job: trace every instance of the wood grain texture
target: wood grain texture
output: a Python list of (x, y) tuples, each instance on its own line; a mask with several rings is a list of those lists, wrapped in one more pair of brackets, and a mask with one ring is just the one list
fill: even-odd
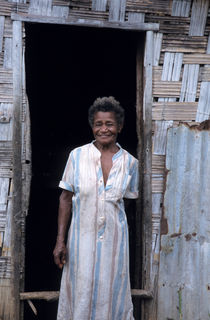
[(30, 0), (29, 8), (28, 13), (29, 11), (29, 14), (45, 16), (51, 16), (52, 12), (52, 0)]
[(68, 19), (64, 19), (56, 17), (46, 17), (18, 14), (12, 14), (11, 16), (13, 20), (17, 21), (34, 22), (43, 23), (62, 24), (80, 26), (92, 27), (97, 28), (118, 29), (136, 31), (144, 31), (151, 30), (151, 31), (155, 30), (157, 31), (159, 29), (159, 25), (157, 24), (140, 23), (132, 24), (127, 21), (123, 22), (101, 21), (92, 19), (92, 20), (77, 18), (69, 16), (69, 18)]
[(14, 108), (13, 115), (14, 119), (13, 126), (13, 163), (14, 169), (13, 182), (12, 205), (12, 223), (11, 227), (12, 231), (12, 245), (11, 245), (13, 264), (13, 286), (12, 290), (13, 296), (13, 305), (10, 306), (13, 311), (13, 318), (19, 320), (20, 310), (19, 291), (20, 293), (20, 267), (22, 264), (20, 259), (21, 247), (21, 233), (20, 224), (22, 217), (22, 207), (20, 199), (22, 198), (22, 181), (21, 150), (22, 152), (21, 143), (22, 130), (21, 125), (22, 101), (22, 31), (22, 22), (18, 21), (14, 21), (13, 24), (13, 70), (13, 104)]
[(165, 155), (166, 145), (166, 139), (168, 127), (169, 128), (173, 126), (173, 121), (157, 121), (159, 120), (155, 121), (155, 129), (153, 143), (153, 153), (157, 155)]
[(196, 116), (196, 120), (197, 122), (201, 122), (205, 120), (209, 119), (210, 115), (210, 82), (202, 82), (201, 85), (200, 95), (199, 99), (197, 112)]
[(199, 66), (198, 64), (194, 64), (190, 65), (186, 64), (185, 66), (184, 64), (184, 69), (183, 73), (182, 84), (180, 95), (180, 102), (194, 102), (196, 98), (197, 94), (198, 79), (199, 73)]
[(190, 23), (189, 36), (203, 36), (206, 24), (206, 19), (207, 19), (209, 4), (209, 0), (195, 0), (193, 1), (191, 17)]
[(172, 7), (171, 15), (174, 16), (185, 17), (189, 17), (191, 6), (191, 0), (173, 0)]
[(182, 121), (195, 121), (197, 112), (198, 102), (181, 102), (183, 103), (177, 102), (158, 102), (153, 104), (152, 114), (153, 120), (165, 120), (167, 121), (173, 119), (173, 120)]

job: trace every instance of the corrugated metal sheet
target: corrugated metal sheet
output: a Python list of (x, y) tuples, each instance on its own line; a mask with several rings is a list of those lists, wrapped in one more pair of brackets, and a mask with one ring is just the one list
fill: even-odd
[(183, 124), (176, 128), (169, 129), (167, 139), (166, 166), (167, 171), (166, 188), (164, 199), (164, 216), (162, 220), (160, 260), (158, 301), (158, 319), (189, 320), (205, 320), (210, 319), (210, 119), (203, 125), (191, 127)]

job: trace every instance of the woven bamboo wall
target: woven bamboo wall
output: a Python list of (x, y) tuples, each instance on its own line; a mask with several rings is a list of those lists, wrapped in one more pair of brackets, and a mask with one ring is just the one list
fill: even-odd
[[(153, 128), (152, 201), (153, 236), (152, 253), (152, 281), (156, 291), (157, 283), (161, 232), (165, 233), (163, 220), (161, 231), (160, 226), (165, 177), (165, 167), (166, 133), (168, 128), (174, 126), (183, 121), (190, 122), (199, 122), (209, 119), (210, 111), (210, 15), (208, 0), (92, 0), (35, 0), (5, 1), (1, 0), (0, 5), (0, 298), (2, 310), (0, 306), (0, 319), (10, 319), (9, 312), (5, 308), (10, 297), (5, 294), (5, 288), (10, 286), (11, 272), (11, 212), (12, 164), (12, 130), (13, 94), (12, 37), (12, 26), (11, 13), (17, 13), (23, 16), (41, 17), (47, 21), (54, 17), (60, 18), (62, 23), (72, 18), (102, 21), (135, 23), (144, 22), (160, 24), (159, 32), (154, 34), (153, 92), (153, 105), (152, 110)], [(26, 160), (30, 160), (30, 144), (28, 136), (29, 128), (27, 103), (23, 98), (23, 116), (22, 120), (23, 126), (22, 154), (23, 170), (28, 181), (24, 180), (23, 186), (27, 188), (30, 178), (30, 169), (25, 165)], [(27, 209), (28, 193), (23, 200), (23, 209), (22, 232), (24, 229), (24, 216)], [(153, 306), (151, 319), (156, 319), (156, 306)], [(23, 78), (23, 93), (25, 88)]]

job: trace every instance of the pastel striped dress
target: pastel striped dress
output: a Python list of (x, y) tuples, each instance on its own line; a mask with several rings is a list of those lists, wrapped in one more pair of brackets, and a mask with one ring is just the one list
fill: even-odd
[(60, 292), (57, 320), (133, 320), (133, 307), (131, 299), (129, 272), (129, 260), (128, 231), (123, 198), (130, 198), (134, 199), (138, 197), (138, 160), (119, 146), (119, 150), (112, 158), (113, 164), (105, 187), (104, 184), (100, 158), (101, 154), (93, 142), (75, 149), (70, 153), (62, 179), (59, 186), (74, 193), (72, 209), (73, 211), (67, 246), (68, 254), (66, 263), (63, 270)]

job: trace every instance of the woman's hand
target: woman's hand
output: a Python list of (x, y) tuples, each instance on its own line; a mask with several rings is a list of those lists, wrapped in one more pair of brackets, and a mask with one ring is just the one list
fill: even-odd
[(54, 257), (54, 261), (57, 266), (58, 266), (61, 270), (66, 262), (66, 246), (63, 240), (61, 240), (57, 239), (56, 245), (53, 252)]
[(55, 265), (56, 264), (61, 270), (66, 262), (66, 251), (67, 253), (65, 242), (65, 238), (67, 226), (70, 218), (71, 209), (72, 205), (72, 201), (73, 193), (69, 191), (65, 190), (64, 189), (60, 196), (59, 206), (58, 221), (58, 232), (56, 244), (53, 252)]

